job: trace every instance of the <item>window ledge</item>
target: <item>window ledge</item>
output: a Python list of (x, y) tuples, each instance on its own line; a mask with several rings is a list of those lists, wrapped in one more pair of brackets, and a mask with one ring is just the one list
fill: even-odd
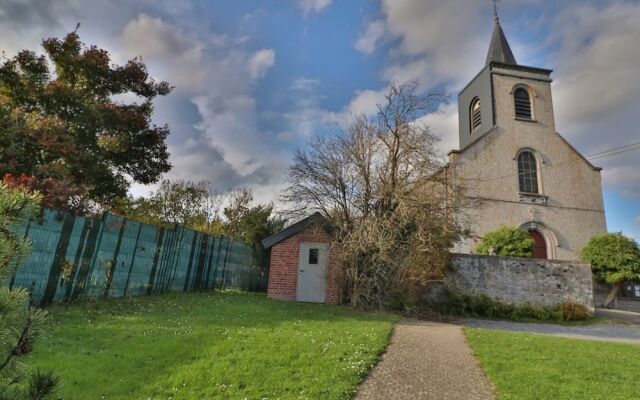
[(518, 121), (533, 123), (537, 123), (537, 120), (533, 119), (529, 119), (525, 118), (515, 117), (514, 119)]
[(547, 205), (548, 203), (548, 196), (542, 195), (544, 194), (533, 193), (519, 192), (519, 201), (521, 202), (534, 204)]

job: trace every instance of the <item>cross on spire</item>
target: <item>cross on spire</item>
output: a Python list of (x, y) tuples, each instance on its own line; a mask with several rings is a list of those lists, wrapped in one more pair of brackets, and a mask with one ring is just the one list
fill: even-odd
[(493, 4), (494, 17), (495, 21), (499, 21), (498, 10), (498, 3), (501, 1), (499, 0), (492, 0)]
[(492, 0), (494, 15), (494, 23), (493, 32), (486, 61), (486, 66), (492, 62), (503, 63), (501, 64), (517, 65), (517, 63), (510, 48), (499, 21), (498, 10), (498, 4), (501, 0)]

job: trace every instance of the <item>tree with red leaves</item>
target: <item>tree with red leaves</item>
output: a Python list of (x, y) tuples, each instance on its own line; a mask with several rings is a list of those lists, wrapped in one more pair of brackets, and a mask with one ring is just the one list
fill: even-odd
[[(85, 47), (75, 30), (62, 39), (51, 38), (43, 41), (44, 55), (38, 56), (34, 52), (25, 50), (0, 64), (0, 176), (8, 186), (24, 186), (43, 193), (43, 205), (82, 213), (93, 206), (110, 207), (116, 198), (125, 197), (131, 182), (146, 184), (155, 183), (170, 167), (165, 139), (169, 133), (168, 126), (157, 126), (151, 122), (154, 97), (168, 95), (172, 88), (165, 82), (155, 82), (150, 76), (144, 63), (136, 58), (121, 66), (112, 64), (108, 52), (95, 46)], [(138, 99), (129, 103), (119, 100), (123, 95), (134, 96)]]

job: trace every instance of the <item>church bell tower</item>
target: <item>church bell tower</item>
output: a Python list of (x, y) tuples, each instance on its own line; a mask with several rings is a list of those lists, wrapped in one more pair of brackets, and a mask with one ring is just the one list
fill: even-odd
[(550, 76), (552, 70), (518, 65), (496, 14), (494, 21), (493, 31), (484, 67), (460, 93), (458, 98), (459, 118), (459, 149), (465, 148), (492, 130), (498, 128), (516, 130), (523, 125), (540, 124), (540, 127), (555, 129), (551, 97)]

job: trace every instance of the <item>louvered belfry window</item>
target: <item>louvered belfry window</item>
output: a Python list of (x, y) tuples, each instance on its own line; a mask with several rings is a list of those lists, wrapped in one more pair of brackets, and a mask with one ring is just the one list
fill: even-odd
[(479, 127), (480, 127), (481, 123), (481, 114), (480, 101), (477, 97), (472, 100), (470, 109), (471, 131), (472, 132)]
[(538, 189), (537, 166), (535, 156), (529, 151), (524, 151), (519, 154), (517, 159), (519, 180), (519, 188), (520, 192), (529, 193), (539, 193)]
[(514, 94), (515, 112), (516, 118), (525, 119), (532, 119), (531, 104), (530, 97), (528, 91), (522, 88), (517, 88)]

